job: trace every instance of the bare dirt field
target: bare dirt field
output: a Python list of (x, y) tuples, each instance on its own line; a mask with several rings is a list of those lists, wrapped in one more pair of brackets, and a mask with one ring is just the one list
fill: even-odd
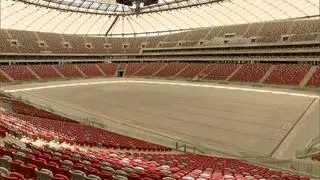
[[(84, 110), (93, 114), (98, 114), (113, 120), (129, 124), (183, 140), (191, 143), (204, 145), (228, 152), (243, 152), (262, 155), (271, 155), (285, 142), (297, 125), (303, 127), (300, 121), (305, 121), (304, 116), (309, 113), (309, 119), (317, 118), (318, 99), (310, 93), (265, 88), (261, 90), (257, 88), (248, 89), (244, 86), (218, 85), (217, 87), (200, 83), (192, 83), (160, 80), (162, 83), (124, 82), (116, 83), (100, 83), (119, 79), (111, 79), (84, 80), (27, 84), (4, 87), (8, 91), (13, 90), (12, 95), (27, 97), (31, 101), (59, 106), (68, 113), (74, 113), (69, 108)], [(138, 81), (155, 82), (159, 80), (143, 80)], [(44, 87), (48, 88), (20, 89), (25, 88)], [(98, 82), (94, 84), (84, 84), (88, 82)], [(286, 147), (293, 143), (292, 138), (290, 142)], [(318, 132), (310, 132), (312, 136)], [(273, 93), (276, 91), (283, 91), (280, 93)], [(85, 83), (80, 85), (76, 83)]]

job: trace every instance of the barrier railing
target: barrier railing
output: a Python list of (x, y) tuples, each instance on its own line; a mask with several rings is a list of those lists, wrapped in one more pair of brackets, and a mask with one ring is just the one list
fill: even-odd
[(127, 136), (133, 137), (149, 142), (151, 142), (169, 147), (178, 151), (190, 153), (197, 153), (216, 156), (229, 157), (240, 159), (248, 162), (267, 167), (275, 169), (284, 170), (297, 174), (319, 179), (320, 177), (320, 163), (301, 160), (286, 160), (276, 159), (268, 157), (262, 157), (256, 154), (253, 154), (249, 152), (229, 152), (219, 151), (209, 147), (205, 145), (190, 143), (179, 139), (161, 135), (154, 132), (149, 131), (122, 123), (117, 122), (111, 119), (100, 117), (99, 116), (93, 117), (87, 117), (85, 118), (76, 116), (73, 114), (63, 112), (58, 110), (50, 104), (48, 105), (40, 105), (29, 100), (26, 97), (20, 96), (20, 99), (25, 102), (38, 108), (51, 112), (55, 114), (75, 120), (79, 121), (81, 123), (91, 125), (95, 127), (104, 129), (120, 134)]

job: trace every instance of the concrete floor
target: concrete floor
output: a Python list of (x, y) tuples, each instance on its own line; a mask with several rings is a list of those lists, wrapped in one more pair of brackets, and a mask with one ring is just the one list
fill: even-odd
[[(92, 114), (100, 115), (112, 120), (144, 129), (167, 136), (234, 154), (241, 154), (270, 155), (278, 148), (311, 105), (314, 101), (315, 97), (299, 96), (259, 92), (225, 88), (205, 87), (183, 86), (167, 84), (123, 83), (115, 83), (111, 84), (99, 84), (80, 86), (70, 86), (14, 92), (13, 95), (22, 96), (38, 103), (58, 107), (67, 113), (75, 113), (74, 109), (81, 109)], [(78, 80), (73, 81), (37, 83), (4, 87), (7, 90), (50, 85), (89, 82), (94, 80)], [(113, 79), (98, 79), (97, 82), (115, 80)], [(288, 90), (284, 91), (294, 93), (298, 92)], [(78, 116), (84, 116), (80, 112)], [(233, 85), (224, 85), (228, 87)]]

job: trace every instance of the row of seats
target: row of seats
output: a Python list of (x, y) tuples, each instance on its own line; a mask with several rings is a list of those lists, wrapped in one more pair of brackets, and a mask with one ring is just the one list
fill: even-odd
[(34, 139), (35, 140), (39, 138), (49, 141), (56, 140), (60, 142), (66, 142), (72, 144), (84, 145), (91, 146), (100, 146), (110, 148), (117, 148), (130, 150), (131, 149), (135, 149), (147, 151), (169, 151), (170, 149), (162, 146), (151, 143), (145, 142), (137, 139), (124, 136), (108, 131), (98, 128), (93, 127), (88, 125), (66, 121), (61, 121), (29, 115), (21, 114), (13, 114), (1, 112), (1, 126), (12, 131), (20, 136), (26, 136)]
[[(246, 64), (219, 64), (197, 63), (180, 63), (176, 62), (172, 63), (167, 63), (154, 62), (150, 63), (124, 63), (120, 64), (116, 63), (86, 64), (75, 64), (53, 65), (39, 65), (17, 66), (0, 66), (0, 81), (4, 83), (9, 82), (13, 79), (15, 81), (22, 81), (42, 79), (70, 78), (85, 77), (116, 76), (118, 70), (124, 71), (124, 76), (131, 77), (131, 76), (144, 77), (163, 77), (192, 78), (196, 76), (210, 80), (227, 80), (235, 82), (242, 82), (257, 83), (266, 75), (269, 70), (271, 71), (263, 83), (267, 84), (290, 85), (296, 86), (300, 84), (311, 68), (311, 64), (272, 64), (268, 63)], [(320, 83), (319, 79), (320, 75), (320, 70), (318, 66), (316, 70), (306, 85), (310, 87), (320, 87)], [(269, 69), (273, 66), (273, 70)]]
[[(257, 38), (257, 42), (265, 43), (281, 41), (281, 37), (285, 35), (289, 35), (289, 41), (315, 41), (320, 33), (318, 20), (294, 20), (289, 21), (272, 22), (236, 25), (207, 28), (202, 28), (187, 32), (173, 33), (167, 36), (151, 37), (117, 38), (93, 37), (89, 37), (73, 35), (63, 35), (52, 33), (34, 32), (10, 30), (0, 30), (0, 38), (5, 45), (0, 45), (0, 52), (20, 53), (39, 53), (47, 51), (63, 54), (92, 54), (138, 54), (143, 46), (148, 48), (167, 47), (181, 46), (188, 47), (200, 45), (200, 41), (206, 41), (201, 45), (223, 45), (223, 41), (215, 41), (215, 38), (221, 39), (227, 34), (234, 34), (238, 37), (249, 38)], [(211, 44), (216, 42), (219, 44)], [(12, 44), (13, 41), (17, 43)]]
[(283, 64), (276, 66), (276, 67), (268, 77), (264, 83), (269, 84), (278, 84), (295, 85), (299, 85), (299, 84), (303, 79), (308, 72), (310, 70), (311, 66), (310, 64), (293, 64), (289, 65), (285, 64)]
[[(130, 149), (134, 148), (140, 150), (152, 150), (167, 151), (171, 149), (151, 143), (144, 142), (134, 138), (130, 138), (108, 131), (86, 125), (80, 124), (76, 121), (36, 108), (32, 106), (6, 96), (2, 96), (0, 99), (3, 102), (11, 106), (11, 109), (17, 114), (10, 114), (2, 113), (8, 118), (7, 121), (12, 120), (9, 122), (23, 124), (25, 125), (21, 127), (17, 127), (19, 132), (25, 135), (29, 135), (35, 139), (40, 136), (47, 140), (51, 140), (57, 135), (58, 141), (62, 142), (66, 141), (70, 143), (78, 143), (76, 144), (95, 146), (100, 145), (106, 147), (113, 148)], [(0, 128), (5, 129), (12, 129), (7, 124), (3, 124)], [(38, 132), (40, 128), (42, 131)]]
[(177, 153), (169, 154), (155, 154), (136, 152), (125, 152), (96, 150), (89, 148), (81, 150), (79, 149), (52, 147), (41, 148), (28, 143), (26, 147), (21, 147), (13, 143), (6, 143), (6, 147), (0, 147), (0, 163), (2, 167), (0, 170), (4, 179), (11, 179), (5, 177), (19, 177), (16, 179), (35, 179), (48, 180), (52, 179), (57, 180), (96, 180), (105, 179), (109, 180), (113, 179), (120, 180), (159, 180), (163, 179), (168, 180), (192, 180), (199, 179), (203, 180), (216, 179), (241, 180), (250, 179), (254, 180), (265, 179), (306, 180), (310, 179), (307, 177), (294, 175), (284, 172), (257, 166), (240, 160), (228, 158), (215, 157), (193, 154), (181, 154)]
[(57, 115), (41, 109), (36, 108), (32, 106), (21, 102), (16, 100), (14, 100), (9, 97), (4, 95), (0, 97), (0, 100), (5, 103), (11, 106), (12, 109), (15, 113), (27, 115), (35, 117), (37, 117), (49, 119), (57, 121), (61, 121), (68, 122), (77, 123), (77, 121), (72, 120), (68, 118)]

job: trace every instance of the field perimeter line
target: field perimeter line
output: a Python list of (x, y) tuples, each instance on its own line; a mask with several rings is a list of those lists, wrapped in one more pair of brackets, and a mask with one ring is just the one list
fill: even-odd
[(149, 84), (168, 85), (185, 86), (196, 87), (211, 88), (220, 89), (235, 90), (251, 92), (266, 93), (295, 96), (306, 97), (315, 98), (319, 98), (319, 96), (310, 94), (297, 93), (293, 93), (281, 91), (266, 90), (260, 89), (247, 88), (239, 87), (234, 87), (218, 85), (201, 84), (185, 83), (174, 82), (156, 81), (151, 81), (131, 80), (120, 80), (114, 81), (104, 81), (90, 82), (76, 83), (66, 84), (54, 85), (42, 86), (38, 87), (24, 88), (9, 90), (4, 90), (4, 92), (11, 92), (30, 91), (35, 90), (48, 89), (66, 87), (84, 86), (89, 85), (109, 84), (124, 83), (132, 83)]

